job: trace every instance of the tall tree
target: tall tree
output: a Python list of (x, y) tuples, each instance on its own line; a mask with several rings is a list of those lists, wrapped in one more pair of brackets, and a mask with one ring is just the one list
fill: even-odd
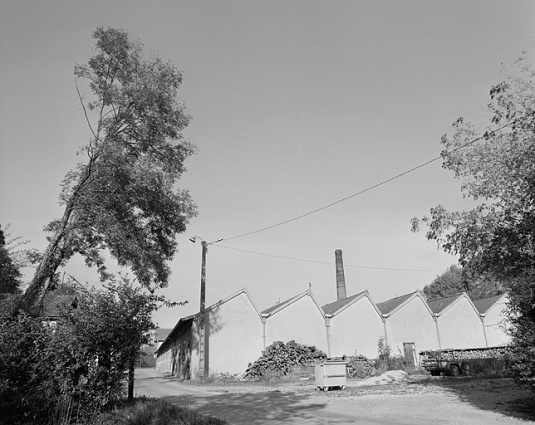
[[(452, 138), (442, 136), (444, 168), (454, 171), (455, 177), (462, 180), (462, 189), (464, 196), (481, 202), (471, 211), (450, 212), (440, 205), (431, 209), (431, 217), (424, 217), (423, 222), (428, 225), (427, 238), (436, 240), (439, 246), (448, 252), (458, 254), (462, 265), (469, 264), (475, 271), (490, 273), (509, 282), (509, 307), (512, 326), (511, 366), (519, 382), (528, 383), (535, 391), (535, 361), (531, 353), (535, 344), (535, 148), (535, 71), (525, 54), (513, 64), (505, 80), (490, 90), (491, 101), (488, 107), (491, 122), (488, 128), (479, 133), (460, 117), (454, 124), (454, 133)], [(418, 228), (419, 220), (413, 218), (413, 230)]]
[(21, 274), (18, 268), (12, 259), (6, 247), (6, 241), (4, 232), (0, 226), (0, 299), (7, 294), (15, 294), (20, 293), (21, 278)]
[(429, 301), (451, 296), (462, 292), (466, 292), (472, 300), (482, 299), (494, 296), (505, 292), (507, 284), (503, 282), (503, 278), (497, 278), (491, 274), (487, 273), (478, 273), (472, 270), (470, 266), (461, 267), (455, 264), (447, 269), (444, 273), (438, 276), (429, 284), (424, 286), (423, 291)]
[(97, 267), (102, 279), (109, 278), (102, 251), (107, 250), (120, 266), (128, 266), (142, 285), (151, 289), (166, 285), (170, 273), (167, 263), (172, 258), (177, 247), (176, 234), (184, 232), (189, 219), (196, 214), (196, 208), (187, 191), (174, 188), (184, 169), (184, 160), (194, 152), (194, 147), (184, 139), (181, 133), (189, 121), (182, 104), (177, 102), (177, 92), (182, 80), (181, 74), (173, 65), (158, 58), (143, 59), (141, 43), (129, 39), (123, 30), (98, 28), (93, 34), (96, 44), (96, 54), (84, 65), (75, 65), (75, 74), (77, 81), (86, 81), (93, 96), (86, 104), (77, 82), (77, 88), (90, 133), (89, 142), (79, 150), (87, 159), (67, 174), (62, 183), (60, 202), (64, 207), (63, 217), (50, 222), (46, 229), (51, 232), (48, 244), (24, 298), (24, 308), (29, 309), (39, 304), (58, 268), (78, 252), (84, 257), (87, 265)]

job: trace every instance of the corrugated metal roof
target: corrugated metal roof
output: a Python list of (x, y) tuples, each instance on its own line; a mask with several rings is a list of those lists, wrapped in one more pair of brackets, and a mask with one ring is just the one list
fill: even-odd
[(358, 294), (324, 305), (322, 308), (325, 314), (331, 315), (336, 313), (344, 307), (359, 299), (367, 293), (367, 291), (364, 291)]
[(376, 304), (376, 305), (380, 312), (384, 315), (389, 314), (407, 300), (417, 293), (417, 291), (412, 293), (404, 295)]
[(500, 299), (503, 295), (502, 293), (501, 295), (497, 295), (492, 297), (487, 298), (473, 301), (473, 303), (480, 314), (484, 314)]
[(458, 298), (463, 296), (462, 292), (461, 294), (456, 294), (451, 296), (438, 299), (430, 301), (427, 302), (429, 306), (433, 313), (438, 314), (458, 299)]

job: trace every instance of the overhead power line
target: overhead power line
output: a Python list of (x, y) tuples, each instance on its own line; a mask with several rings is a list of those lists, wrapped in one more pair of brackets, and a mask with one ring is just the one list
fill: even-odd
[[(228, 241), (244, 237), (278, 227), (300, 219), (324, 210), (332, 207), (343, 202), (370, 191), (424, 167), (444, 157), (441, 155), (425, 162), (410, 169), (394, 176), (362, 190), (324, 206), (278, 223), (245, 233), (228, 238), (223, 238), (223, 241)], [(448, 154), (454, 153), (487, 137), (488, 133), (487, 133), (470, 141), (448, 152)], [(491, 132), (493, 133), (501, 130), (515, 122), (517, 120), (513, 120)]]
[[(328, 265), (334, 266), (335, 262), (318, 261), (285, 256), (277, 255), (254, 251), (240, 249), (222, 245), (214, 245), (215, 247), (253, 254), (261, 255), (269, 257), (311, 263), (323, 264)], [(398, 271), (421, 272), (442, 272), (445, 270), (418, 269), (393, 268), (383, 267), (377, 267), (357, 265), (345, 264), (344, 262), (344, 267), (357, 268), (370, 269), (375, 270)]]

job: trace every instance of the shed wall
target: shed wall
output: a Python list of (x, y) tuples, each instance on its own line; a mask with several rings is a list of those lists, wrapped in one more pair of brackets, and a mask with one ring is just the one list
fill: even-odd
[(486, 346), (485, 338), (483, 330), (483, 324), (477, 311), (473, 308), (468, 299), (463, 297), (454, 304), (437, 318), (439, 332), (442, 348), (478, 348)]
[(327, 353), (328, 349), (327, 344), (327, 337), (324, 318), (322, 313), (319, 308), (310, 296), (306, 295), (301, 298), (286, 306), (282, 309), (266, 319), (266, 347), (275, 341), (281, 341), (285, 343), (294, 339), (297, 343), (309, 345), (313, 345)]
[(371, 358), (376, 358), (378, 353), (377, 348), (379, 338), (384, 337), (384, 325), (381, 317), (370, 301), (368, 297), (363, 297), (330, 319), (331, 335), (331, 356), (335, 357), (339, 357), (343, 355), (354, 355), (355, 353)]

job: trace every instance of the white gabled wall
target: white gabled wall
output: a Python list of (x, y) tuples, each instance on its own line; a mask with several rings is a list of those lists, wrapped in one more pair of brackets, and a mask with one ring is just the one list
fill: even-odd
[(506, 311), (507, 297), (504, 295), (487, 311), (483, 318), (483, 323), (485, 327), (485, 331), (489, 348), (490, 347), (495, 346), (505, 345), (510, 342), (510, 338), (506, 331), (508, 327), (506, 317)]
[(327, 335), (324, 317), (318, 306), (314, 301), (311, 296), (307, 294), (295, 301), (285, 306), (280, 310), (267, 317), (265, 326), (266, 332), (266, 347), (276, 341), (281, 341), (285, 343), (291, 340), (301, 344), (309, 345), (313, 345), (320, 349), (326, 353), (328, 352), (327, 339)]
[(403, 305), (397, 310), (387, 317), (385, 322), (387, 342), (391, 349), (393, 355), (403, 354), (403, 342), (415, 343), (415, 349), (417, 353), (423, 350), (439, 349), (439, 345), (437, 329), (434, 318), (423, 300), (420, 296), (416, 296)]
[(448, 308), (438, 316), (437, 320), (441, 344), (442, 348), (478, 348), (486, 346), (485, 336), (483, 330), (483, 325), (479, 314), (475, 309), (467, 297), (463, 296), (458, 299)]
[(377, 346), (380, 337), (384, 337), (384, 326), (382, 318), (368, 297), (364, 296), (334, 316), (330, 319), (331, 337), (331, 356), (338, 357), (345, 355), (350, 356), (356, 354), (363, 355), (369, 358), (376, 358), (378, 354)]
[(210, 337), (209, 344), (209, 358), (210, 374), (219, 373), (227, 373), (236, 374), (244, 371), (249, 363), (257, 359), (261, 355), (262, 347), (262, 323), (259, 315), (246, 293), (243, 292), (209, 311), (209, 324), (208, 329)]

